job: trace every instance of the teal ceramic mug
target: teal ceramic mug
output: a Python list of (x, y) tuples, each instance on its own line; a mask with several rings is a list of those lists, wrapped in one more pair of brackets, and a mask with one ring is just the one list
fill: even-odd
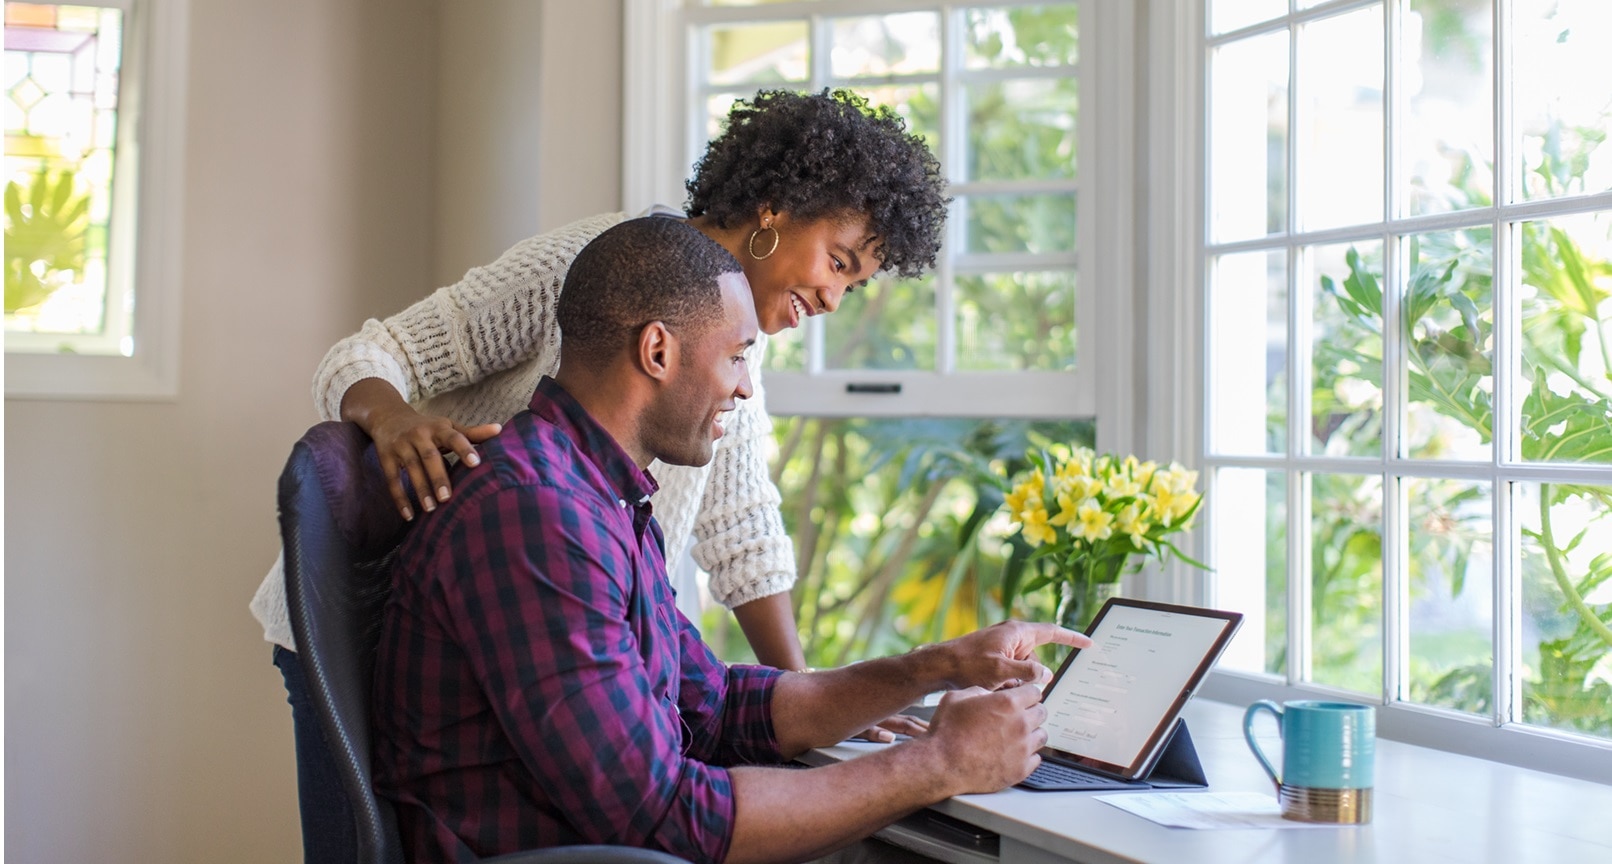
[[(1370, 821), (1374, 776), (1375, 712), (1371, 706), (1331, 701), (1293, 701), (1280, 705), (1267, 699), (1251, 703), (1244, 715), (1244, 737), (1259, 762), (1276, 786), (1283, 817), (1299, 821), (1341, 823), (1365, 823)], [(1256, 716), (1266, 711), (1275, 718), (1282, 741), (1282, 771), (1278, 773), (1252, 734)]]

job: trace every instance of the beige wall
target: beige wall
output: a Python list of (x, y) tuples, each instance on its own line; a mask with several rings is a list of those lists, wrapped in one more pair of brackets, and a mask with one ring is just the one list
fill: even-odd
[(517, 241), (589, 215), (620, 208), (621, 3), (584, 0), (441, 0), (441, 62), (437, 88), (440, 122), (435, 130), (439, 159), (435, 177), (439, 205), (435, 231), (435, 284), (451, 284), (470, 267), (490, 262)]
[[(307, 391), (312, 369), (328, 346), (370, 314), (395, 310), (429, 291), (453, 240), (483, 259), (556, 214), (607, 209), (619, 195), (616, 143), (581, 152), (593, 158), (565, 164), (567, 186), (548, 190), (540, 177), (568, 145), (548, 145), (562, 124), (509, 93), (469, 113), (445, 105), (464, 59), (497, 44), (519, 61), (509, 82), (547, 94), (553, 20), (578, 28), (564, 44), (603, 71), (570, 80), (565, 92), (593, 103), (592, 135), (613, 134), (619, 110), (619, 3), (544, 0), (536, 17), (518, 0), (192, 0), (181, 396), (159, 403), (6, 401), (5, 410), (5, 858), (20, 862), (286, 862), (300, 856), (289, 711), (277, 672), (246, 605), (275, 552), (273, 485), (290, 444), (315, 418)], [(474, 128), (490, 147), (510, 145), (493, 161), (447, 151), (446, 117)], [(489, 172), (457, 186), (465, 160)], [(525, 171), (522, 182), (486, 182), (500, 170)], [(474, 11), (518, 26), (474, 27)], [(457, 234), (441, 227), (468, 213), (478, 220)]]

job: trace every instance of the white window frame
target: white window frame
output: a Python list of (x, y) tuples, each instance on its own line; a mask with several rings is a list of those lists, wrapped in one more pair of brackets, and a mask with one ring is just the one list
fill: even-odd
[[(1133, 183), (1136, 12), (1129, 0), (1080, 0), (1079, 7), (1082, 35), (1077, 71), (1082, 118), (1105, 117), (1102, 123), (1082, 121), (1078, 144), (1082, 168), (1077, 174), (1077, 338), (1075, 371), (957, 372), (940, 367), (932, 371), (834, 370), (823, 368), (821, 320), (807, 321), (808, 369), (803, 372), (768, 371), (768, 407), (773, 413), (824, 416), (896, 417), (900, 416), (1096, 418), (1100, 448), (1132, 448), (1137, 370), (1131, 352), (1133, 257), (1117, 250), (1130, 250), (1135, 232)], [(697, 86), (695, 27), (713, 22), (824, 18), (915, 11), (940, 11), (943, 40), (953, 38), (955, 11), (972, 6), (1040, 5), (1045, 0), (981, 0), (975, 3), (915, 0), (821, 0), (746, 7), (705, 7), (676, 0), (626, 0), (625, 25), (623, 210), (636, 213), (654, 203), (681, 204), (687, 170), (705, 147), (705, 129), (693, 121), (704, 106)], [(936, 291), (940, 363), (950, 356), (952, 318), (947, 291)], [(824, 50), (815, 50), (813, 74), (804, 86), (812, 91), (842, 83), (828, 77)], [(959, 150), (942, 161), (950, 171), (959, 171), (961, 135), (949, 130), (941, 146)], [(946, 256), (937, 265), (941, 279), (976, 262), (961, 256)], [(900, 393), (850, 393), (847, 384), (900, 384)], [(940, 84), (945, 105), (961, 79), (957, 72), (943, 68)], [(990, 191), (991, 184), (953, 184), (951, 194)], [(961, 221), (955, 212), (948, 225), (948, 247), (960, 240)], [(1056, 257), (1059, 264), (1074, 264), (1074, 256), (1036, 256), (1038, 265)]]
[[(113, 215), (113, 245), (109, 252), (109, 294), (122, 295), (120, 280), (133, 279), (135, 302), (132, 326), (133, 356), (5, 352), (5, 378), (7, 399), (171, 399), (178, 396), (186, 96), (187, 89), (189, 0), (90, 0), (80, 5), (114, 6), (125, 9), (124, 51), (120, 82), (117, 156), (117, 195)], [(8, 347), (38, 338), (23, 334), (7, 334)]]
[[(1273, 245), (1263, 240), (1216, 244), (1208, 243), (1207, 48), (1213, 39), (1207, 35), (1205, 0), (1167, 0), (1150, 20), (1149, 53), (1152, 58), (1149, 172), (1167, 187), (1150, 192), (1149, 213), (1153, 245), (1167, 241), (1174, 249), (1156, 249), (1167, 270), (1148, 274), (1147, 290), (1161, 296), (1173, 293), (1196, 331), (1189, 344), (1201, 370), (1189, 383), (1148, 407), (1178, 441), (1190, 442), (1204, 468), (1249, 467), (1286, 471), (1289, 478), (1288, 533), (1303, 550), (1309, 529), (1307, 502), (1296, 486), (1300, 471), (1362, 470), (1385, 477), (1385, 513), (1392, 513), (1392, 479), (1416, 461), (1401, 457), (1342, 461), (1300, 454), (1308, 412), (1308, 355), (1290, 327), (1288, 355), (1290, 389), (1288, 452), (1268, 457), (1215, 456), (1209, 446), (1206, 396), (1212, 384), (1208, 373), (1208, 263), (1214, 255), (1253, 249), (1293, 250), (1325, 240), (1365, 239), (1457, 227), (1492, 227), (1496, 245), (1496, 355), (1507, 357), (1510, 292), (1504, 226), (1518, 220), (1608, 208), (1612, 193), (1540, 202), (1507, 203), (1508, 187), (1517, 181), (1504, 134), (1497, 134), (1495, 207), (1458, 213), (1394, 218), (1377, 225), (1333, 231), (1291, 231)], [(1384, 683), (1377, 700), (1380, 736), (1600, 782), (1612, 774), (1612, 742), (1520, 724), (1520, 678), (1510, 675), (1518, 650), (1515, 616), (1501, 613), (1510, 597), (1515, 555), (1508, 532), (1507, 487), (1511, 482), (1612, 482), (1607, 466), (1532, 465), (1515, 462), (1498, 448), (1494, 465), (1457, 475), (1490, 483), (1497, 513), (1495, 541), (1495, 714), (1486, 718), (1397, 701), (1404, 685), (1395, 668), (1405, 612), (1392, 602), (1406, 574), (1396, 557), (1391, 524), (1385, 526), (1384, 583)], [(1308, 629), (1307, 554), (1289, 553), (1289, 671), (1286, 677), (1217, 670), (1203, 692), (1211, 698), (1241, 704), (1258, 699), (1342, 698), (1359, 701), (1363, 696), (1302, 681)], [(1386, 264), (1384, 367), (1397, 369), (1403, 353), (1394, 300), (1400, 278), (1390, 248)], [(1392, 178), (1397, 120), (1391, 49), (1385, 52), (1385, 176)], [(1307, 21), (1370, 5), (1376, 0), (1336, 0), (1296, 12), (1290, 20)], [(1206, 579), (1199, 584), (1177, 583), (1178, 596), (1189, 602), (1215, 603), (1215, 583)], [(1515, 427), (1516, 407), (1510, 385), (1497, 382), (1497, 422)], [(1149, 344), (1150, 370), (1179, 364), (1179, 354), (1156, 341)], [(1504, 63), (1508, 23), (1498, 10), (1495, 23), (1496, 67)], [(1509, 122), (1506, 87), (1495, 86), (1497, 127)], [(1385, 405), (1393, 406), (1400, 386), (1390, 374), (1384, 381)], [(1297, 132), (1289, 129), (1288, 171), (1294, 177), (1293, 147)], [(1289, 179), (1289, 215), (1293, 217), (1294, 182)], [(1385, 39), (1392, 45), (1395, 23), (1389, 22)], [(1289, 293), (1298, 290), (1290, 263)], [(1385, 436), (1393, 435), (1395, 419), (1388, 419)], [(1213, 536), (1206, 523), (1195, 534)]]
[[(1093, 189), (1081, 187), (1082, 295), (1097, 293), (1095, 315), (1078, 317), (1082, 349), (1076, 365), (1101, 373), (1079, 385), (1078, 401), (1096, 417), (1100, 449), (1172, 455), (1201, 469), (1209, 453), (1205, 435), (1207, 240), (1206, 35), (1205, 0), (1153, 0), (1140, 10), (1129, 0), (1085, 0), (1082, 6), (1082, 62), (1092, 62), (1102, 83), (1090, 97), (1082, 89), (1082, 111), (1105, 120), (1080, 140), (1082, 164), (1105, 166)], [(689, 144), (685, 117), (692, 100), (684, 11), (679, 0), (626, 0), (623, 208), (635, 212), (655, 202), (681, 203), (684, 172), (703, 141)], [(1382, 701), (1378, 715), (1379, 733), (1388, 738), (1587, 779), (1612, 777), (1612, 749), (1606, 743), (1534, 727), (1506, 726), (1440, 709)], [(1285, 699), (1359, 695), (1264, 675), (1216, 671), (1203, 692), (1210, 698), (1240, 704), (1263, 698)], [(1147, 597), (1213, 605), (1216, 577), (1176, 563), (1126, 584)], [(906, 401), (901, 412), (953, 414), (958, 391)], [(866, 4), (823, 0), (819, 14), (865, 14)], [(1211, 531), (1205, 522), (1190, 536), (1190, 551), (1201, 552)], [(1552, 469), (1521, 466), (1515, 477), (1556, 479)], [(1317, 6), (1317, 16), (1350, 5), (1339, 0)], [(771, 391), (786, 389), (781, 375), (770, 373)], [(1103, 369), (1092, 370), (1087, 348), (1103, 359)], [(1086, 213), (1113, 214), (1099, 226)], [(908, 7), (934, 9), (943, 4), (914, 2)], [(1093, 78), (1082, 69), (1083, 87)], [(811, 402), (806, 413), (823, 413)], [(1102, 292), (1083, 290), (1100, 283)]]

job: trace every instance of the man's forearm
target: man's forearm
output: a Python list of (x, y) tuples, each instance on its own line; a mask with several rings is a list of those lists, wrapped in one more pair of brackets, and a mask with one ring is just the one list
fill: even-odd
[(1016, 687), (1050, 676), (1050, 671), (1033, 658), (1036, 647), (1051, 641), (1080, 648), (1091, 645), (1088, 637), (1051, 624), (1033, 624), (1010, 621), (896, 657), (869, 661), (825, 672), (786, 674), (777, 683), (772, 704), (775, 736), (783, 753), (790, 757), (811, 747), (833, 743), (903, 709), (924, 694), (938, 690), (973, 687), (994, 690)]
[(931, 741), (915, 740), (864, 757), (829, 766), (806, 770), (745, 767), (731, 769), (736, 805), (734, 833), (726, 861), (730, 864), (764, 864), (815, 859), (849, 842), (867, 836), (908, 813), (962, 791), (948, 774), (942, 752)]
[(773, 697), (774, 732), (783, 753), (790, 758), (810, 748), (835, 743), (906, 708), (926, 694), (950, 686), (953, 676), (949, 653), (939, 647), (925, 647), (899, 656), (865, 661), (836, 669), (784, 675), (776, 685)]

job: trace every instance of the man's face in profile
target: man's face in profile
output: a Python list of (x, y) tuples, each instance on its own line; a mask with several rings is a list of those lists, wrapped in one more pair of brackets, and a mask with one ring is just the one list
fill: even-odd
[(723, 301), (723, 316), (704, 328), (688, 328), (676, 335), (678, 350), (673, 376), (644, 420), (643, 439), (653, 455), (663, 463), (701, 467), (712, 459), (715, 441), (724, 433), (718, 416), (737, 407), (738, 400), (751, 397), (751, 383), (744, 353), (757, 339), (758, 327), (750, 287), (742, 273), (733, 271), (717, 278)]

